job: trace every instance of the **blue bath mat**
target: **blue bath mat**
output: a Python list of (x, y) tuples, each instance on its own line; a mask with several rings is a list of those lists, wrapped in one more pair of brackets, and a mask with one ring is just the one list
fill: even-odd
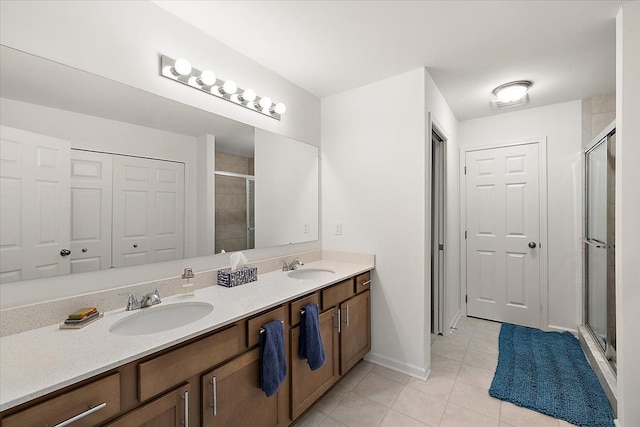
[(546, 332), (536, 329), (508, 324), (503, 324), (499, 336), (499, 355), (497, 367), (489, 393), (493, 397), (558, 418), (583, 427), (614, 427), (613, 415), (607, 398), (595, 374), (589, 365), (576, 338), (570, 332)]

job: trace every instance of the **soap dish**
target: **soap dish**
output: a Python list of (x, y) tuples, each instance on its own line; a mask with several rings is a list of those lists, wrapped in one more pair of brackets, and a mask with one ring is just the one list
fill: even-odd
[(65, 321), (61, 322), (59, 328), (62, 329), (80, 329), (88, 325), (93, 323), (104, 316), (104, 313), (99, 313), (98, 315), (85, 322), (84, 322), (77, 324), (66, 324)]

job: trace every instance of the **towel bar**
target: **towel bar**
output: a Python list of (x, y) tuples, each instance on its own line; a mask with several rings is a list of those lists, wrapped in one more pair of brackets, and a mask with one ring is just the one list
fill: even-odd
[[(261, 334), (265, 332), (265, 329), (263, 328), (261, 328), (259, 332)], [(284, 324), (284, 321), (281, 320), (281, 323)]]

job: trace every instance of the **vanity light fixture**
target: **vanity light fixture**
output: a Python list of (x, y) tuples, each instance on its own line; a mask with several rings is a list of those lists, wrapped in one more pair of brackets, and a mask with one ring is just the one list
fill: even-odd
[(498, 109), (503, 108), (507, 108), (522, 105), (528, 103), (528, 91), (532, 85), (532, 81), (523, 80), (515, 81), (504, 84), (497, 87), (492, 92), (496, 99), (491, 102), (493, 106)]
[(220, 80), (212, 70), (200, 70), (193, 68), (190, 62), (184, 58), (174, 59), (161, 54), (161, 75), (172, 80), (234, 103), (280, 121), (282, 116), (286, 111), (286, 106), (282, 103), (274, 103), (269, 96), (258, 97), (255, 91), (249, 88), (245, 89), (240, 89), (233, 80)]

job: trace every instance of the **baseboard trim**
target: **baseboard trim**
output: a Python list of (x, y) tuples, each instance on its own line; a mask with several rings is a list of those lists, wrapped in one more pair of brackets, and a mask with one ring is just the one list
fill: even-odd
[(462, 315), (461, 310), (458, 310), (456, 314), (451, 322), (449, 326), (449, 335), (451, 332), (451, 330), (455, 329)]
[(430, 373), (430, 368), (429, 363), (424, 367), (420, 367), (404, 363), (394, 359), (388, 358), (384, 356), (370, 352), (363, 358), (367, 361), (406, 375), (425, 381), (428, 377)]
[(578, 334), (578, 329), (575, 329), (558, 326), (548, 324), (547, 329), (551, 331), (563, 332), (567, 331), (572, 333), (573, 335), (577, 336)]
[(619, 419), (614, 419), (614, 423), (616, 427), (622, 427), (622, 424), (617, 420)]

